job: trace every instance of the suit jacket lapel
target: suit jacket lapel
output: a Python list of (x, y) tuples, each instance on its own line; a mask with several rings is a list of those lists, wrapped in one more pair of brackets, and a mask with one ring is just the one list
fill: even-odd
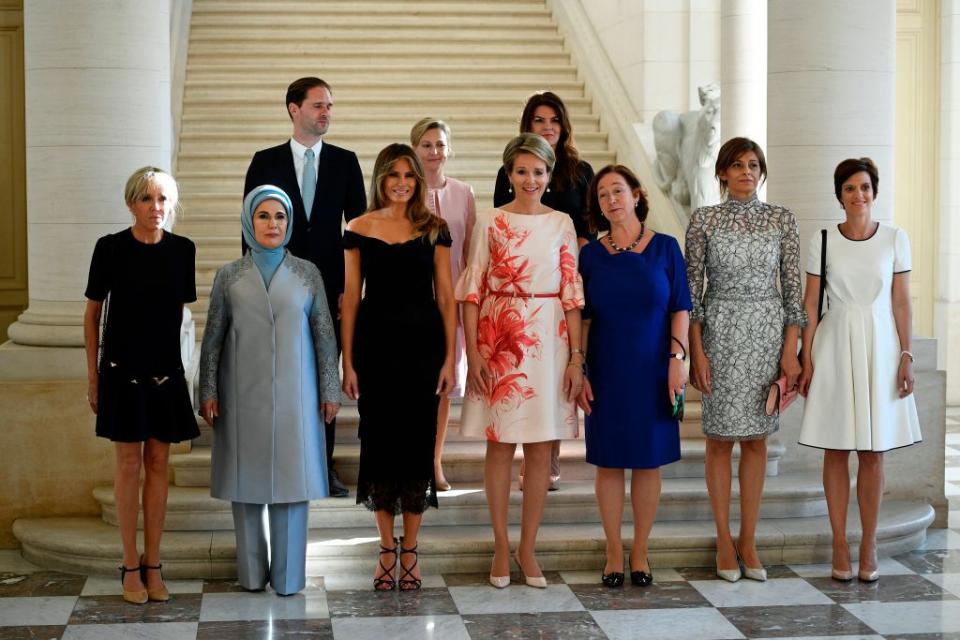
[(321, 151), (318, 160), (318, 177), (316, 189), (311, 216), (312, 220), (320, 208), (326, 186), (328, 181), (326, 179), (330, 170), (330, 153), (329, 146), (325, 143), (321, 146)]

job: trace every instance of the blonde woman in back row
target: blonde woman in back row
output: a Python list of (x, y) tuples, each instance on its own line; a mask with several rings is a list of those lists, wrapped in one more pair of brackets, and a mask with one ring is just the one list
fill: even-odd
[[(411, 144), (422, 164), (428, 188), (426, 203), (432, 213), (442, 218), (446, 223), (452, 239), (452, 245), (449, 250), (452, 282), (456, 282), (466, 263), (470, 238), (476, 217), (474, 193), (470, 185), (445, 175), (446, 162), (451, 153), (451, 130), (443, 120), (428, 117), (420, 120), (413, 126), (410, 136)], [(451, 397), (463, 397), (463, 382), (466, 376), (466, 361), (462, 319), (458, 313), (456, 342), (454, 347), (456, 383), (450, 393), (441, 397), (437, 416), (437, 433), (434, 458), (436, 487), (438, 491), (448, 491), (452, 487), (443, 474), (441, 459), (450, 415)]]

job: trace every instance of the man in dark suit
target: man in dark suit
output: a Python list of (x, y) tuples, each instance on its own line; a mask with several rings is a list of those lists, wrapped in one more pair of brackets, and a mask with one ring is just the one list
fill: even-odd
[[(287, 247), (293, 255), (314, 262), (322, 274), (331, 316), (337, 320), (344, 286), (344, 260), (342, 246), (342, 219), (348, 221), (364, 212), (366, 204), (361, 168), (355, 153), (322, 141), (332, 118), (332, 90), (329, 84), (319, 78), (308, 77), (295, 80), (287, 89), (286, 108), (293, 125), (292, 138), (283, 144), (256, 152), (246, 173), (244, 195), (261, 184), (273, 184), (287, 192), (294, 206), (293, 235)], [(326, 425), (326, 442), (331, 496), (346, 497), (349, 492), (338, 477), (333, 465), (333, 451), (335, 439), (335, 421)], [(339, 344), (339, 324), (335, 319), (335, 324)]]

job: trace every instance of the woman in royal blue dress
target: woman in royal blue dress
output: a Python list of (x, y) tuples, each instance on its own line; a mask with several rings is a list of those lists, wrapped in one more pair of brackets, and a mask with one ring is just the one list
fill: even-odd
[(624, 583), (621, 529), (624, 495), (624, 469), (632, 469), (631, 498), (635, 534), (629, 558), (631, 581), (641, 587), (653, 583), (647, 555), (647, 541), (655, 518), (661, 487), (660, 467), (680, 459), (679, 421), (672, 414), (675, 397), (683, 393), (686, 376), (684, 364), (691, 303), (682, 253), (675, 238), (652, 231), (644, 226), (649, 206), (636, 176), (623, 165), (608, 165), (595, 176), (589, 191), (590, 222), (594, 228), (610, 230), (606, 236), (585, 246), (580, 253), (580, 269), (584, 282), (586, 305), (584, 310), (583, 349), (586, 353), (587, 375), (578, 401), (586, 414), (586, 461), (597, 466), (595, 488), (606, 539), (606, 563), (601, 577), (604, 585), (616, 588)]

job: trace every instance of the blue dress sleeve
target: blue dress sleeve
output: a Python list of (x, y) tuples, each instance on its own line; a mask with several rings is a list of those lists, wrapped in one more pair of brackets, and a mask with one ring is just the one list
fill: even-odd
[(693, 308), (687, 278), (687, 268), (677, 240), (670, 236), (665, 236), (668, 240), (665, 258), (667, 265), (667, 272), (670, 283), (670, 290), (669, 311), (672, 313), (680, 311), (689, 311)]

